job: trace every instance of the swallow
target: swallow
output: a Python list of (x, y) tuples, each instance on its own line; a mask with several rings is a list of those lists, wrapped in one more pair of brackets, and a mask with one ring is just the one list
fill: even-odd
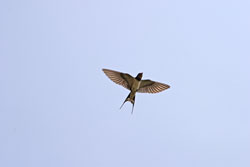
[(131, 114), (133, 114), (133, 112), (135, 101), (135, 96), (136, 92), (143, 93), (158, 93), (167, 89), (171, 87), (170, 86), (166, 84), (154, 81), (148, 79), (146, 80), (142, 80), (143, 73), (138, 73), (136, 77), (133, 77), (129, 74), (116, 71), (108, 69), (102, 69), (105, 74), (106, 74), (108, 78), (117, 84), (118, 84), (131, 91), (130, 92), (130, 93), (122, 104), (120, 108), (121, 109), (124, 104), (124, 103), (128, 101), (132, 103), (132, 110)]

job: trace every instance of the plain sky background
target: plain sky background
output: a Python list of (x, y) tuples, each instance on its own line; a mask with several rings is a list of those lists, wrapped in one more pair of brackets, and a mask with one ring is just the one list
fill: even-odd
[[(244, 0), (96, 0), (43, 0), (39, 1), (29, 0), (1, 0), (0, 6), (0, 167), (7, 167), (168, 167), (250, 167), (250, 161), (250, 9), (250, 0)], [(158, 94), (137, 94), (134, 115), (130, 114), (132, 105), (127, 102), (120, 111), (119, 108), (129, 91), (109, 80), (102, 71), (102, 67), (129, 73), (134, 76), (140, 72), (144, 72), (144, 79), (150, 79), (168, 84), (172, 87)]]

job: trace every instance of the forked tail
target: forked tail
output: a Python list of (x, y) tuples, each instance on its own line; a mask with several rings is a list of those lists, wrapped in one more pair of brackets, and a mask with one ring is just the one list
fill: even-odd
[(132, 105), (132, 110), (131, 114), (133, 114), (133, 112), (135, 101), (135, 94), (132, 98), (131, 95), (131, 91), (123, 103), (120, 108), (121, 109), (125, 103), (125, 102), (130, 101), (131, 102), (133, 106)]

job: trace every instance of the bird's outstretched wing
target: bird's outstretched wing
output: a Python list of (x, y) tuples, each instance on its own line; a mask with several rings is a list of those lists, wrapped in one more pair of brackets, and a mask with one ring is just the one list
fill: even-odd
[(106, 69), (102, 69), (105, 74), (106, 74), (108, 78), (117, 84), (121, 85), (121, 86), (125, 87), (125, 88), (130, 90), (131, 87), (133, 83), (134, 78), (130, 75), (126, 73), (123, 73), (112, 70)]
[(166, 84), (161, 83), (149, 80), (142, 80), (139, 88), (137, 92), (144, 93), (158, 93), (167, 89), (171, 87), (170, 86)]

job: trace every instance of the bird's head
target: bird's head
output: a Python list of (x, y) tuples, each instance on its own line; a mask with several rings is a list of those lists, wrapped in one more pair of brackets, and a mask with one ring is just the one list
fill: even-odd
[(143, 73), (138, 73), (138, 76), (137, 74), (136, 79), (140, 81), (142, 79)]

